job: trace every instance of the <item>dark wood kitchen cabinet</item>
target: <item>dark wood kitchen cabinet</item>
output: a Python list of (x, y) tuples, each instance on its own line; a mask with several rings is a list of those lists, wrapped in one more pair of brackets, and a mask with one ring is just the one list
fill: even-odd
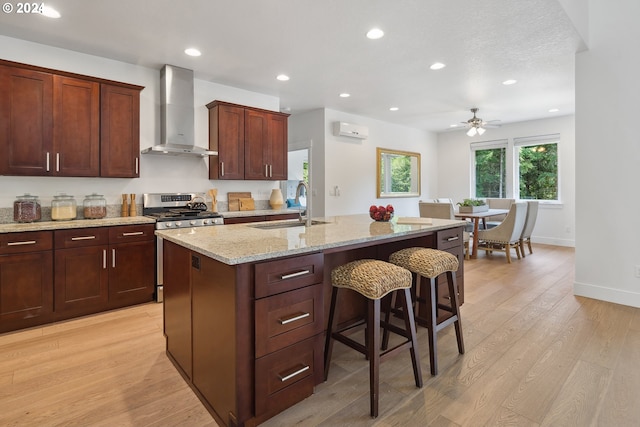
[(288, 134), (287, 132), (288, 114), (265, 110), (217, 101), (213, 101), (207, 105), (209, 109), (209, 149), (218, 152), (218, 156), (210, 156), (210, 179), (270, 180), (282, 180), (287, 179)]
[(140, 150), (139, 133), (140, 90), (136, 88), (130, 88), (106, 84), (101, 84), (101, 91), (100, 166), (100, 177), (111, 177), (130, 178), (139, 177), (139, 158)]
[(38, 325), (50, 322), (53, 317), (53, 233), (48, 231), (0, 234), (0, 333)]
[(23, 64), (0, 60), (0, 151), (7, 154), (0, 158), (0, 175), (103, 177), (139, 177), (139, 93), (142, 87)]
[(153, 225), (122, 226), (61, 230), (54, 231), (55, 246), (54, 267), (55, 310), (54, 315), (55, 319), (64, 319), (153, 300), (155, 281), (155, 245)]

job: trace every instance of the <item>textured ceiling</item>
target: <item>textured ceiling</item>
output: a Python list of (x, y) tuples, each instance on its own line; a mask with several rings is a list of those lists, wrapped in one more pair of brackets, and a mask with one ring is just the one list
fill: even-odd
[[(0, 34), (158, 69), (165, 63), (193, 69), (197, 78), (280, 97), (280, 107), (294, 113), (324, 107), (422, 129), (440, 131), (471, 117), (470, 107), (479, 107), (479, 116), (486, 120), (498, 119), (506, 123), (574, 113), (574, 55), (583, 44), (557, 0), (235, 0), (203, 0), (181, 1), (159, 0), (117, 0), (99, 1), (53, 0), (47, 3), (61, 12), (61, 19), (0, 13)], [(364, 35), (373, 25), (383, 29), (386, 37), (369, 41)], [(204, 54), (198, 58), (189, 58), (182, 52), (189, 46), (198, 47)], [(431, 71), (428, 66), (437, 61), (448, 65), (443, 70)], [(292, 77), (288, 82), (276, 81), (275, 76), (282, 72)], [(519, 82), (509, 87), (500, 83), (508, 78)], [(347, 91), (352, 97), (344, 99), (337, 95)], [(559, 108), (559, 113), (548, 113), (549, 108)], [(399, 107), (397, 112), (388, 111), (391, 106)]]

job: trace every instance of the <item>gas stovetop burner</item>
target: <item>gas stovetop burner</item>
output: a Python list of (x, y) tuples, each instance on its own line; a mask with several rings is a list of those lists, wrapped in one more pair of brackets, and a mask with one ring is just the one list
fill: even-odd
[(156, 218), (156, 229), (173, 228), (198, 227), (204, 226), (219, 225), (223, 224), (223, 219), (220, 213), (199, 209), (200, 205), (205, 209), (207, 205), (203, 202), (196, 203), (196, 200), (204, 200), (204, 198), (196, 193), (153, 193), (151, 194), (144, 194), (143, 210), (143, 214), (150, 217)]

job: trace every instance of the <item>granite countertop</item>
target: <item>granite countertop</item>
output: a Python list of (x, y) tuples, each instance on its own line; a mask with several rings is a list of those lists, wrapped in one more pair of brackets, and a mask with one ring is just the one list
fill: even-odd
[(124, 225), (151, 224), (155, 223), (156, 219), (143, 216), (135, 216), (133, 217), (108, 217), (101, 219), (79, 219), (64, 221), (41, 221), (29, 223), (0, 223), (0, 233), (24, 232), (29, 231), (40, 231), (94, 227), (98, 227)]
[(156, 235), (226, 264), (233, 265), (264, 260), (286, 256), (320, 251), (353, 244), (380, 241), (391, 238), (466, 225), (465, 221), (437, 219), (433, 219), (431, 224), (397, 224), (397, 218), (388, 223), (372, 221), (367, 214), (317, 218), (313, 219), (326, 222), (306, 227), (302, 224), (292, 227), (276, 229), (272, 228), (263, 229), (255, 228), (261, 226), (272, 227), (276, 224), (289, 223), (296, 220), (227, 225), (211, 227), (186, 228), (173, 230), (156, 230)]
[(258, 210), (236, 211), (223, 211), (217, 212), (225, 218), (249, 217), (250, 216), (265, 216), (287, 214), (299, 214), (300, 210), (297, 208), (290, 208), (277, 210), (272, 209)]

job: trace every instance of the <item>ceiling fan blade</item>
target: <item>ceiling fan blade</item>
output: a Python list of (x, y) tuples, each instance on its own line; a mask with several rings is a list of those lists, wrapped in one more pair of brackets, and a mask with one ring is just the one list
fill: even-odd
[(499, 124), (486, 123), (481, 127), (490, 128), (499, 128), (502, 126)]

